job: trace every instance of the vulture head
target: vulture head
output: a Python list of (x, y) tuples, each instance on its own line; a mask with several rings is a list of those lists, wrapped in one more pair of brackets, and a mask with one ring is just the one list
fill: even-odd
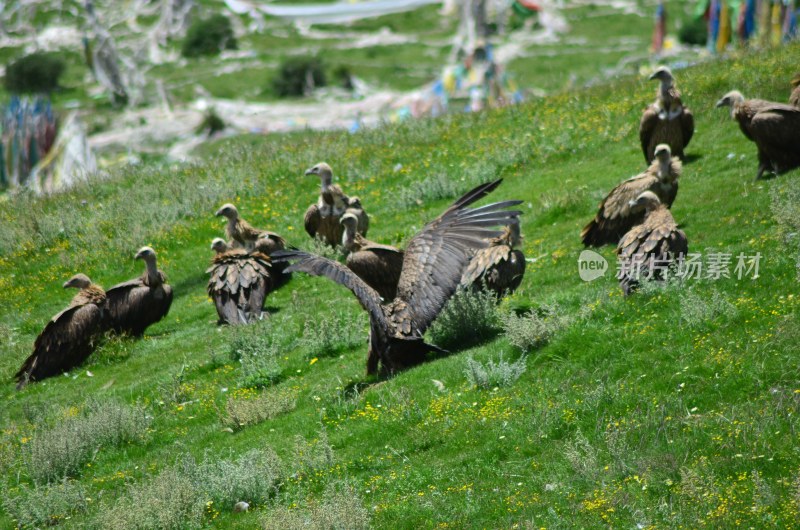
[(360, 197), (350, 197), (348, 208), (363, 210), (363, 207), (360, 201)]
[(305, 175), (315, 175), (319, 177), (323, 183), (330, 184), (332, 181), (332, 177), (333, 175), (331, 167), (325, 162), (321, 162), (312, 167), (305, 171)]
[(346, 229), (352, 230), (354, 234), (357, 228), (358, 220), (357, 216), (353, 213), (347, 212), (341, 217), (340, 222)]
[(134, 257), (134, 259), (141, 259), (147, 262), (154, 262), (156, 258), (156, 253), (151, 247), (145, 246), (140, 249)]
[(745, 99), (741, 92), (734, 90), (725, 94), (721, 99), (716, 102), (716, 108), (727, 106), (731, 107), (731, 113), (733, 114), (734, 107), (739, 104), (745, 101)]
[(84, 274), (80, 273), (75, 275), (63, 284), (62, 288), (70, 288), (83, 289), (89, 287), (91, 284), (91, 280)]
[(216, 211), (215, 216), (223, 216), (229, 219), (234, 220), (238, 219), (238, 210), (232, 203), (227, 203), (223, 205)]
[(225, 253), (228, 249), (228, 245), (224, 239), (220, 238), (215, 238), (212, 242), (210, 248), (216, 252), (220, 254)]
[(659, 161), (663, 163), (668, 163), (671, 159), (671, 147), (667, 144), (658, 144), (655, 148), (654, 154)]
[(669, 68), (665, 66), (660, 66), (649, 78), (649, 80), (660, 80), (663, 85), (670, 86), (673, 84), (674, 78)]
[(633, 211), (639, 211), (644, 210), (647, 211), (651, 211), (661, 204), (660, 200), (656, 194), (651, 191), (646, 191), (642, 193), (634, 200), (629, 201), (629, 205)]

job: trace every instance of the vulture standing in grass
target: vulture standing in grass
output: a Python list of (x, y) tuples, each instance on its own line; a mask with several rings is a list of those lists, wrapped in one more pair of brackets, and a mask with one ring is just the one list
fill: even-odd
[(679, 159), (671, 156), (669, 145), (661, 144), (655, 150), (656, 158), (646, 171), (623, 182), (615, 187), (601, 203), (595, 219), (585, 226), (580, 235), (584, 245), (597, 247), (607, 244), (617, 244), (620, 238), (634, 226), (642, 222), (644, 210), (631, 210), (630, 202), (638, 197), (644, 191), (653, 191), (669, 209), (674, 201), (678, 190), (678, 179), (681, 173), (682, 165)]
[(223, 216), (229, 220), (226, 226), (226, 234), (231, 240), (248, 251), (253, 250), (258, 242), (260, 249), (268, 254), (286, 247), (286, 242), (281, 236), (273, 232), (257, 229), (244, 220), (239, 217), (238, 209), (232, 204), (226, 203), (217, 210), (215, 216)]
[(793, 89), (789, 99), (790, 104), (796, 107), (800, 108), (800, 72), (794, 76), (791, 82)]
[(632, 209), (645, 211), (644, 222), (632, 228), (620, 241), (616, 251), (620, 265), (618, 278), (625, 295), (631, 294), (637, 287), (640, 279), (664, 280), (667, 268), (671, 266), (677, 261), (683, 260), (688, 252), (687, 236), (678, 227), (670, 211), (653, 192), (647, 191), (638, 196), (631, 204)]
[(694, 133), (694, 122), (692, 113), (681, 102), (680, 93), (675, 86), (671, 71), (666, 67), (660, 67), (650, 76), (651, 80), (659, 79), (660, 83), (656, 101), (646, 109), (641, 119), (639, 133), (641, 145), (647, 163), (651, 162), (655, 156), (655, 147), (660, 144), (666, 144), (670, 146), (672, 153), (682, 159), (684, 155), (684, 150), (689, 143)]
[(104, 329), (106, 294), (101, 287), (95, 284), (84, 274), (77, 274), (63, 284), (64, 289), (69, 287), (79, 289), (78, 294), (74, 296), (68, 308), (55, 315), (48, 323), (35, 341), (33, 353), (27, 358), (15, 376), (18, 383), (16, 389), (21, 389), (30, 381), (36, 381), (62, 373), (82, 363), (94, 350), (96, 338)]
[(489, 246), (478, 250), (461, 278), (461, 285), (467, 287), (472, 286), (494, 292), (499, 298), (506, 294), (513, 293), (519, 286), (523, 278), (526, 264), (524, 254), (518, 249), (514, 249), (521, 244), (520, 227), (518, 223), (512, 223), (505, 227), (501, 235), (490, 240)]
[(341, 223), (344, 227), (344, 234), (342, 240), (342, 245), (349, 253), (346, 259), (346, 265), (371, 287), (376, 290), (382, 299), (387, 302), (395, 298), (398, 284), (403, 264), (404, 254), (402, 250), (370, 241), (357, 232), (358, 218), (353, 213), (347, 212), (342, 216)]
[(222, 238), (215, 238), (210, 246), (216, 253), (211, 266), (206, 272), (210, 274), (207, 290), (216, 307), (219, 318), (218, 323), (231, 325), (246, 324), (261, 319), (266, 315), (263, 310), (264, 300), (273, 287), (270, 257), (264, 253), (257, 251), (249, 253), (240, 248), (231, 248)]
[(522, 201), (505, 201), (475, 208), (466, 208), (493, 190), (503, 181), (497, 180), (477, 187), (463, 196), (413, 237), (406, 248), (395, 299), (384, 303), (377, 292), (350, 269), (336, 261), (300, 251), (282, 251), (275, 254), (273, 259), (293, 261), (287, 271), (299, 271), (318, 276), (324, 276), (350, 289), (370, 316), (369, 352), (367, 362), (367, 374), (375, 374), (380, 361), (384, 372), (392, 373), (423, 362), (428, 351), (443, 351), (423, 341), (423, 335), (455, 291), (474, 251), (488, 245), (488, 238), (499, 236), (500, 232), (489, 228), (508, 225), (522, 213), (505, 209), (518, 204)]
[(759, 163), (756, 180), (762, 178), (763, 174), (768, 171), (780, 174), (800, 166), (800, 108), (784, 104), (755, 99), (747, 100), (739, 91), (730, 91), (717, 102), (716, 107), (730, 106), (731, 115), (739, 124), (740, 128), (747, 138), (756, 143)]
[(346, 211), (355, 215), (358, 220), (357, 232), (366, 237), (369, 224), (369, 219), (358, 198), (345, 195), (340, 186), (332, 184), (333, 173), (329, 165), (323, 162), (307, 170), (304, 175), (315, 175), (319, 177), (321, 182), (321, 191), (317, 203), (310, 205), (305, 214), (304, 223), (306, 231), (312, 238), (316, 238), (333, 247), (341, 244), (344, 228), (339, 222)]
[(140, 277), (119, 284), (112, 287), (106, 292), (109, 326), (114, 331), (118, 333), (125, 333), (135, 336), (141, 336), (150, 325), (159, 321), (168, 314), (173, 298), (172, 287), (166, 284), (167, 279), (164, 273), (157, 268), (156, 253), (152, 248), (145, 246), (138, 251), (134, 258), (143, 260), (146, 266), (145, 271)]

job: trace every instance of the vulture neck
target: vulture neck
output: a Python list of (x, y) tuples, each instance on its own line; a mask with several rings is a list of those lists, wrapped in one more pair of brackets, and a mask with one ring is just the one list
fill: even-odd
[(346, 226), (342, 237), (342, 244), (344, 248), (350, 252), (354, 252), (360, 250), (359, 245), (356, 244), (356, 231), (354, 228), (352, 229), (348, 226)]
[(658, 176), (663, 179), (667, 177), (670, 173), (671, 166), (671, 162), (670, 158), (665, 160), (658, 160)]
[(332, 185), (332, 175), (327, 173), (320, 174), (321, 184), (321, 190), (323, 193), (329, 191)]
[(670, 79), (666, 80), (661, 80), (660, 87), (658, 96), (659, 100), (663, 103), (669, 100), (670, 96), (669, 91), (674, 85), (673, 80)]
[(156, 261), (153, 259), (145, 260), (146, 268), (145, 274), (147, 279), (147, 284), (151, 286), (157, 285), (160, 281), (160, 275), (159, 277)]

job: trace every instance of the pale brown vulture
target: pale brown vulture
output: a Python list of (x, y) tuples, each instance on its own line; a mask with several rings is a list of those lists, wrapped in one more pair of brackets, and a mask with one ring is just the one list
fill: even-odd
[(687, 238), (683, 231), (679, 230), (669, 209), (661, 203), (657, 195), (648, 191), (639, 195), (636, 200), (631, 201), (631, 208), (645, 212), (644, 222), (632, 228), (620, 241), (616, 251), (620, 265), (618, 278), (625, 295), (631, 294), (639, 284), (639, 280), (650, 280), (663, 281), (669, 273), (669, 269), (674, 266), (676, 262), (684, 259), (688, 252)]
[(62, 373), (82, 363), (94, 350), (99, 335), (103, 332), (104, 326), (106, 295), (102, 288), (94, 283), (84, 274), (77, 274), (63, 284), (64, 288), (76, 288), (80, 290), (73, 298), (68, 308), (54, 316), (35, 340), (33, 352), (25, 361), (15, 376), (17, 383), (17, 389), (21, 389), (30, 381), (36, 381)]
[(428, 352), (442, 350), (423, 341), (423, 335), (456, 289), (474, 251), (487, 245), (489, 238), (498, 236), (500, 232), (489, 228), (508, 225), (522, 213), (504, 209), (516, 205), (522, 201), (505, 201), (471, 209), (467, 207), (495, 189), (503, 180), (498, 180), (477, 187), (463, 196), (413, 237), (406, 249), (396, 297), (393, 301), (384, 304), (377, 292), (345, 265), (329, 259), (299, 251), (281, 251), (272, 256), (276, 260), (289, 260), (293, 262), (287, 271), (299, 271), (318, 276), (324, 276), (350, 289), (370, 316), (369, 352), (367, 362), (367, 374), (377, 372), (379, 361), (384, 371), (391, 373), (423, 362)]
[(341, 222), (344, 227), (342, 245), (349, 253), (346, 259), (346, 265), (371, 287), (376, 290), (383, 300), (387, 302), (394, 299), (403, 264), (404, 251), (393, 247), (372, 242), (357, 232), (358, 218), (353, 214), (347, 211), (342, 217)]
[(240, 246), (249, 251), (253, 250), (258, 244), (259, 250), (268, 254), (274, 251), (286, 248), (286, 241), (279, 235), (270, 231), (257, 229), (244, 220), (239, 217), (238, 209), (232, 203), (226, 203), (217, 210), (215, 216), (224, 216), (228, 221), (226, 228), (226, 234), (228, 238), (234, 241)]
[(366, 237), (369, 225), (369, 218), (357, 197), (348, 197), (338, 185), (332, 184), (333, 175), (332, 170), (328, 164), (322, 162), (307, 170), (304, 175), (315, 175), (319, 177), (321, 182), (321, 190), (317, 203), (310, 205), (305, 214), (304, 221), (305, 230), (312, 238), (316, 238), (333, 247), (341, 244), (344, 227), (339, 223), (346, 210), (358, 218), (357, 232)]
[(740, 128), (747, 138), (756, 143), (759, 163), (756, 180), (760, 179), (766, 171), (780, 174), (800, 166), (800, 108), (789, 105), (761, 100), (747, 100), (739, 91), (731, 91), (716, 103), (717, 107), (730, 106), (731, 115), (739, 124)]
[(461, 285), (466, 287), (473, 286), (480, 289), (486, 289), (493, 292), (499, 297), (514, 292), (519, 286), (523, 278), (526, 264), (524, 255), (519, 249), (515, 249), (521, 242), (521, 237), (519, 223), (512, 223), (504, 228), (503, 233), (499, 236), (490, 240), (489, 246), (478, 250), (463, 275), (461, 281)]
[(617, 244), (620, 238), (634, 226), (642, 222), (644, 210), (631, 210), (630, 201), (634, 200), (644, 191), (653, 191), (667, 207), (671, 207), (678, 192), (678, 179), (682, 170), (682, 165), (679, 159), (671, 156), (670, 147), (661, 143), (656, 149), (656, 158), (646, 171), (617, 185), (600, 204), (597, 216), (580, 232), (584, 245), (597, 247), (607, 244)]
[(124, 333), (134, 336), (141, 336), (150, 325), (159, 321), (168, 314), (173, 298), (173, 292), (171, 286), (167, 285), (166, 275), (157, 268), (156, 253), (152, 248), (145, 246), (138, 251), (134, 258), (143, 260), (145, 264), (145, 272), (139, 277), (113, 286), (106, 292), (109, 324), (110, 329), (117, 333)]
[(231, 248), (222, 238), (215, 238), (211, 247), (217, 253), (206, 272), (211, 275), (207, 287), (207, 292), (214, 302), (219, 318), (218, 323), (231, 325), (246, 324), (263, 318), (267, 315), (263, 310), (265, 298), (273, 286), (270, 257), (256, 250), (250, 253), (240, 248)]
[(793, 89), (789, 99), (789, 103), (794, 106), (800, 108), (800, 72), (794, 76), (791, 82)]
[(654, 159), (656, 146), (660, 144), (666, 144), (670, 146), (672, 153), (682, 159), (684, 155), (684, 150), (689, 143), (694, 133), (694, 125), (693, 116), (689, 109), (683, 105), (671, 72), (668, 67), (660, 67), (650, 76), (651, 80), (659, 79), (660, 83), (656, 101), (647, 107), (640, 121), (639, 135), (642, 149), (645, 158), (648, 164)]

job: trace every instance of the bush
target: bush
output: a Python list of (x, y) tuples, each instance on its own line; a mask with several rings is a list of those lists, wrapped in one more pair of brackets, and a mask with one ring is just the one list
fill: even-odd
[(4, 491), (2, 505), (5, 510), (15, 521), (18, 527), (25, 528), (29, 527), (38, 528), (57, 525), (73, 515), (88, 512), (85, 489), (78, 483), (65, 481), (61, 483), (43, 486), (34, 486), (30, 487), (23, 484), (16, 490)]
[(363, 530), (370, 528), (370, 513), (363, 505), (357, 490), (349, 484), (340, 482), (328, 486), (322, 496), (321, 502), (312, 503), (310, 507), (305, 509), (291, 509), (283, 507), (272, 509), (263, 521), (263, 528), (270, 530), (275, 529), (292, 530)]
[(16, 93), (50, 93), (59, 87), (59, 79), (65, 69), (65, 62), (59, 57), (50, 53), (37, 52), (18, 59), (7, 66), (5, 76), (5, 86), (8, 91)]
[(502, 325), (507, 338), (511, 344), (523, 352), (527, 353), (548, 343), (557, 332), (569, 324), (569, 319), (556, 306), (544, 306), (537, 311), (532, 310), (520, 316), (514, 313), (506, 313), (501, 316)]
[(224, 424), (234, 430), (239, 430), (247, 426), (262, 422), (276, 417), (281, 414), (291, 411), (296, 407), (296, 395), (293, 393), (285, 392), (266, 392), (252, 398), (231, 396), (226, 403), (224, 415), (221, 419)]
[(679, 29), (678, 36), (680, 42), (689, 45), (705, 45), (708, 37), (706, 21), (701, 17), (691, 19), (689, 20), (685, 20)]
[(333, 315), (314, 320), (306, 321), (304, 326), (303, 335), (301, 341), (305, 349), (307, 358), (329, 357), (364, 343), (366, 332), (366, 325), (363, 321), (364, 313), (356, 316), (343, 315), (339, 317)]
[(318, 439), (309, 441), (300, 435), (296, 435), (293, 454), (293, 462), (296, 467), (296, 475), (309, 475), (328, 468), (334, 464), (334, 455), (332, 446), (329, 443), (326, 431), (324, 429), (320, 431)]
[(509, 362), (504, 359), (501, 352), (498, 362), (490, 358), (484, 365), (470, 356), (466, 359), (465, 374), (469, 383), (483, 390), (509, 386), (516, 382), (526, 370), (527, 366), (526, 362), (527, 358), (525, 354), (513, 362)]
[(272, 84), (274, 92), (280, 97), (301, 96), (308, 93), (317, 87), (322, 87), (326, 85), (326, 80), (322, 62), (317, 58), (288, 58), (282, 63), (278, 75), (273, 79)]
[(496, 298), (493, 293), (485, 291), (469, 289), (460, 289), (447, 303), (432, 325), (429, 332), (431, 343), (443, 348), (458, 347), (464, 347), (478, 343), (494, 336), (499, 328), (499, 317), (496, 305)]
[[(23, 446), (23, 458), (31, 478), (38, 485), (59, 481), (69, 476), (77, 475), (82, 466), (91, 460), (96, 452), (103, 447), (116, 447), (128, 442), (141, 442), (145, 439), (151, 420), (142, 407), (111, 403), (88, 402), (81, 413), (74, 408), (65, 411), (66, 417), (51, 427), (39, 430), (29, 444)], [(76, 415), (72, 416), (74, 410)]]
[(238, 382), (241, 387), (264, 388), (275, 384), (281, 379), (282, 375), (281, 369), (277, 361), (278, 351), (278, 346), (275, 344), (271, 333), (265, 333), (263, 326), (251, 327), (254, 329), (243, 329), (236, 335), (229, 352), (230, 359), (235, 362), (239, 362), (241, 366), (241, 371)]
[(199, 20), (193, 23), (188, 30), (183, 44), (182, 53), (183, 57), (197, 57), (205, 55), (216, 55), (224, 49), (237, 49), (237, 43), (229, 19), (223, 15), (218, 14), (205, 19)]
[(691, 290), (686, 290), (679, 293), (680, 300), (681, 322), (693, 328), (708, 322), (714, 321), (719, 317), (733, 317), (737, 312), (736, 307), (722, 294), (716, 290), (712, 290), (710, 294), (701, 295)]

